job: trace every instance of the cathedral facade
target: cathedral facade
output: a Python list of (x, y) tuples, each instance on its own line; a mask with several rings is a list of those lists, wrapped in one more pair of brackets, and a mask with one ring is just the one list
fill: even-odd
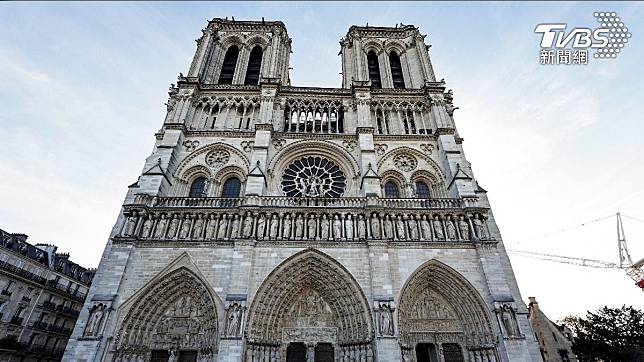
[(296, 87), (289, 82), (291, 42), (283, 22), (212, 19), (204, 30), (188, 73), (170, 87), (167, 113), (137, 182), (130, 186), (64, 357), (65, 361), (239, 361), (255, 362), (398, 361), (437, 362), (470, 361), (540, 361), (539, 350), (484, 189), (477, 184), (454, 123), (453, 95), (435, 76), (424, 37), (415, 26), (377, 27), (352, 27), (340, 42), (343, 80), (341, 88)]

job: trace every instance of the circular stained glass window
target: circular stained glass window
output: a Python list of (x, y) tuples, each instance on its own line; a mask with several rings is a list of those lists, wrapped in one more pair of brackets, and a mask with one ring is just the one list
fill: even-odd
[(282, 189), (287, 196), (294, 197), (324, 197), (333, 198), (342, 196), (346, 186), (346, 179), (344, 174), (338, 166), (328, 159), (321, 157), (308, 156), (295, 161), (288, 166), (282, 176)]

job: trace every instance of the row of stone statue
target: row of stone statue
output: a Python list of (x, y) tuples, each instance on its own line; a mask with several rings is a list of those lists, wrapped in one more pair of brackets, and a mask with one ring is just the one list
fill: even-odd
[(490, 236), (485, 216), (481, 214), (465, 215), (441, 215), (435, 214), (393, 215), (382, 213), (374, 213), (370, 215), (330, 214), (275, 213), (271, 214), (248, 212), (244, 214), (187, 214), (183, 215), (175, 214), (168, 217), (165, 213), (144, 215), (133, 211), (127, 216), (120, 236), (159, 239), (226, 240), (239, 238), (265, 240), (363, 240), (367, 239), (449, 241), (488, 240)]
[[(282, 357), (286, 352), (286, 348), (276, 345), (265, 345), (249, 344), (246, 348), (246, 361), (278, 362), (286, 360)], [(336, 346), (337, 350), (335, 361), (346, 362), (374, 362), (374, 354), (370, 344), (366, 343), (356, 345)], [(305, 343), (307, 349), (306, 354), (312, 357), (315, 355), (315, 349), (316, 343), (312, 341)]]

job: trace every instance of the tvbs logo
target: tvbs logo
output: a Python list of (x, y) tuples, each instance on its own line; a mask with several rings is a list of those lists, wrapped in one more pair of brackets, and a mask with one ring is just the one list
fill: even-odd
[(539, 24), (535, 29), (535, 33), (542, 33), (542, 39), (540, 44), (542, 48), (564, 48), (571, 44), (573, 48), (602, 48), (609, 44), (609, 37), (610, 29), (598, 28), (593, 30), (588, 28), (574, 28), (566, 34), (566, 24)]
[(615, 12), (595, 12), (594, 16), (599, 25), (597, 28), (581, 27), (568, 28), (566, 23), (543, 23), (536, 26), (534, 32), (541, 35), (540, 47), (541, 46), (539, 59), (541, 64), (588, 64), (588, 50), (594, 50), (593, 58), (617, 58), (632, 35), (624, 23)]

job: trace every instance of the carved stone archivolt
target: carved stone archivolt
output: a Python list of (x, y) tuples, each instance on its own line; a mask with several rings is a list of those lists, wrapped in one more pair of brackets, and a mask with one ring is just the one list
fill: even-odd
[(297, 342), (314, 345), (318, 343), (332, 343), (339, 356), (349, 361), (373, 361), (371, 315), (365, 298), (358, 284), (348, 272), (338, 263), (328, 256), (316, 250), (309, 249), (295, 255), (284, 262), (269, 275), (259, 289), (250, 308), (245, 336), (247, 344), (246, 354), (258, 360), (273, 362), (282, 361), (288, 343)]
[(196, 274), (184, 267), (180, 267), (153, 282), (124, 305), (127, 311), (115, 337), (115, 361), (138, 361), (137, 357), (146, 359), (150, 350), (176, 351), (180, 349), (198, 350), (200, 358), (212, 358), (216, 355), (218, 340), (218, 320), (216, 303), (209, 289)]
[(436, 344), (449, 343), (460, 347), (461, 353), (467, 354), (464, 360), (479, 361), (496, 361), (496, 339), (493, 334), (492, 326), (484, 302), (474, 287), (456, 271), (438, 261), (432, 260), (419, 267), (409, 278), (402, 290), (399, 306), (398, 320), (400, 331), (400, 342), (403, 359), (415, 361), (414, 347), (419, 343), (432, 343)]

